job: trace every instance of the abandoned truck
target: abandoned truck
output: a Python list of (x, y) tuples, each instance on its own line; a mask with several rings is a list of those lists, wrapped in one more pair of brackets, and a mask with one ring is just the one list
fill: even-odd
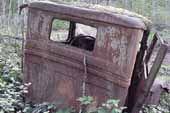
[[(146, 45), (147, 38), (149, 34), (149, 27), (150, 21), (143, 17), (134, 13), (129, 12), (125, 10), (95, 5), (91, 6), (73, 6), (48, 2), (33, 2), (28, 5), (28, 23), (27, 34), (24, 53), (24, 79), (26, 83), (31, 83), (28, 89), (27, 100), (37, 103), (44, 102), (60, 102), (64, 106), (72, 105), (78, 109), (80, 106), (76, 99), (85, 95), (92, 96), (95, 100), (96, 106), (108, 99), (113, 98), (120, 100), (120, 105), (123, 106), (128, 103), (129, 87), (132, 82), (132, 75), (135, 76), (134, 71), (135, 62), (137, 62), (137, 57), (142, 58), (144, 56), (137, 56), (137, 54), (141, 53), (141, 50), (146, 51), (146, 48), (141, 48)], [(143, 64), (139, 60), (138, 58), (138, 64)]]

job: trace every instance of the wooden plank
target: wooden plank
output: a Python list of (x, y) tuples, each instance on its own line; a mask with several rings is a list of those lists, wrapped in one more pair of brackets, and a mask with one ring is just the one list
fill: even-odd
[(153, 51), (158, 39), (158, 37), (157, 32), (154, 36), (152, 41), (147, 51), (145, 58), (145, 63), (147, 64), (149, 61), (153, 52)]
[(168, 50), (168, 46), (164, 44), (162, 44), (159, 50), (156, 58), (154, 62), (150, 72), (148, 78), (145, 83), (144, 85), (144, 89), (142, 94), (140, 94), (140, 98), (137, 99), (135, 106), (134, 105), (132, 112), (130, 113), (139, 113), (139, 112), (141, 109), (145, 101), (146, 97), (147, 97), (153, 83), (160, 68), (166, 54)]

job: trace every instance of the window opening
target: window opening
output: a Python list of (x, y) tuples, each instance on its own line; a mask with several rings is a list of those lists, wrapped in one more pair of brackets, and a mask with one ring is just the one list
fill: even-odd
[(51, 32), (50, 40), (58, 42), (65, 42), (68, 38), (69, 31), (70, 23), (69, 21), (60, 20), (58, 19), (54, 19), (52, 23), (52, 27)]
[(77, 23), (76, 26), (75, 34), (75, 38), (72, 40), (71, 45), (87, 50), (92, 51), (94, 48), (95, 41), (96, 39), (97, 29), (93, 27), (82, 24)]
[(66, 44), (82, 49), (86, 50), (91, 51), (94, 49), (95, 40), (96, 40), (97, 29), (93, 27), (86, 25), (78, 23), (72, 22), (56, 19), (54, 21), (53, 19), (52, 26), (50, 40), (57, 42), (60, 42)]

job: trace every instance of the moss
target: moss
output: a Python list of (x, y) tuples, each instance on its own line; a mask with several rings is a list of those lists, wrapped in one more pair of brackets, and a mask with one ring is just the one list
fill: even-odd
[[(56, 1), (57, 0), (52, 0), (50, 1), (55, 1), (56, 3), (61, 4), (70, 5), (74, 7), (79, 7), (84, 8), (91, 9), (102, 12), (107, 13), (122, 15), (126, 15), (126, 16), (134, 18), (138, 18), (143, 21), (146, 26), (149, 27), (150, 27), (151, 23), (152, 24), (151, 20), (150, 20), (143, 16), (134, 12), (132, 12), (122, 8), (117, 8), (110, 6), (105, 6), (93, 4), (81, 3), (81, 4), (75, 1), (76, 2), (70, 2), (58, 0)], [(49, 0), (48, 2), (50, 3)]]
[(130, 17), (133, 17), (141, 19), (146, 25), (147, 26), (151, 24), (152, 22), (150, 20), (143, 16), (139, 14), (129, 11), (125, 9), (112, 7), (113, 6), (107, 6), (95, 5), (91, 7), (93, 8), (101, 11), (113, 13), (115, 14), (126, 15)]
[(150, 20), (143, 16), (134, 12), (132, 12), (122, 8), (117, 8), (110, 6), (105, 6), (92, 4), (82, 3), (80, 4), (76, 2), (68, 3), (70, 2), (62, 2), (59, 0), (54, 2), (57, 2), (59, 4), (64, 4), (78, 7), (91, 9), (102, 12), (106, 13), (110, 13), (115, 14), (124, 15), (135, 18), (139, 18), (141, 20), (145, 23), (145, 25), (149, 27), (152, 23), (151, 20)]

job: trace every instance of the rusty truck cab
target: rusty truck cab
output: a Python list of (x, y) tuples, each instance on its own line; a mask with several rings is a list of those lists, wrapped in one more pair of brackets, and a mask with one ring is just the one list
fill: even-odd
[[(72, 105), (78, 108), (79, 104), (76, 100), (79, 97), (86, 95), (94, 97), (96, 105), (110, 98), (120, 99), (120, 104), (124, 105), (130, 83), (137, 53), (139, 47), (139, 43), (143, 36), (144, 31), (147, 29), (145, 23), (139, 18), (135, 16), (129, 16), (125, 11), (117, 12), (113, 9), (109, 9), (98, 6), (91, 6), (85, 7), (73, 6), (48, 2), (34, 2), (29, 4), (28, 9), (28, 27), (25, 47), (24, 68), (24, 78), (26, 83), (30, 82), (31, 84), (28, 89), (27, 100), (30, 100), (36, 103), (44, 102), (61, 102), (63, 106)], [(83, 33), (78, 31), (81, 30), (89, 30), (91, 33)], [(83, 83), (85, 83), (85, 87), (83, 87)]]

